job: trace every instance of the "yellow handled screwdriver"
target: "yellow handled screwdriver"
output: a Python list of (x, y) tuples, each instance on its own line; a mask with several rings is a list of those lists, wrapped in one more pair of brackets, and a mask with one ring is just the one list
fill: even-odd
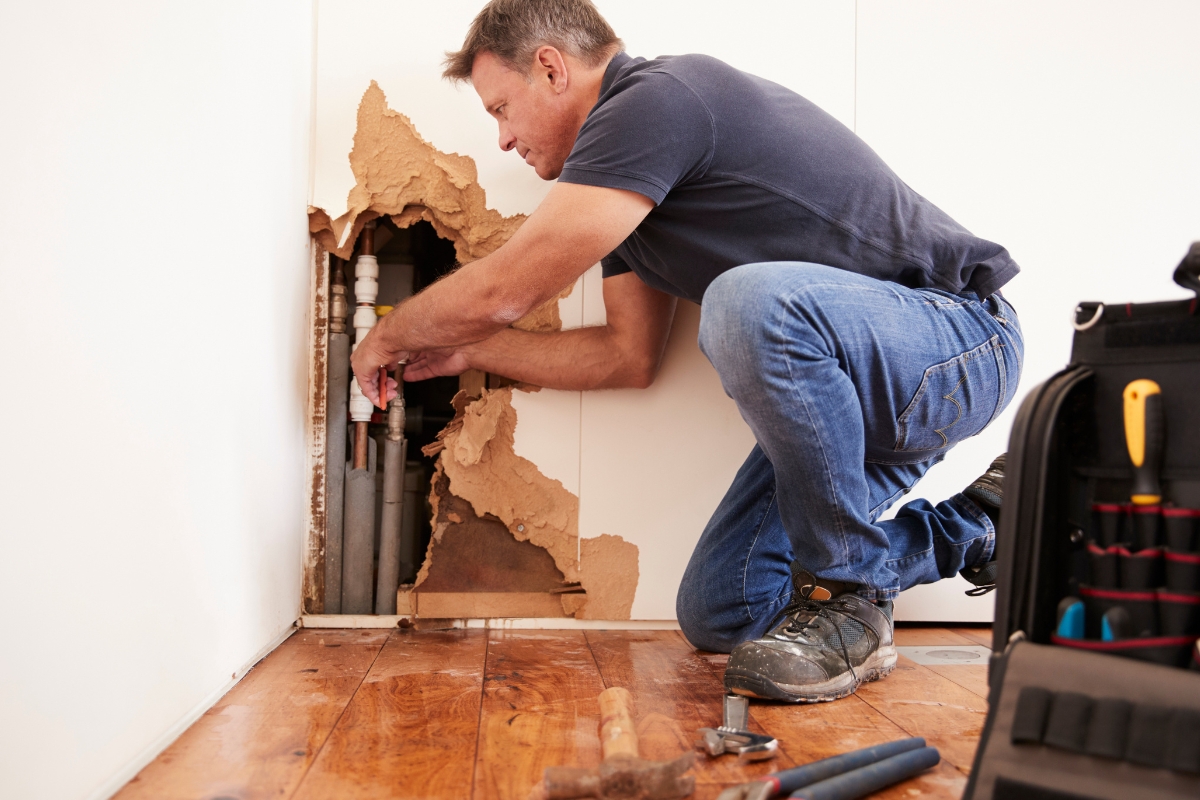
[(1130, 501), (1136, 506), (1156, 505), (1161, 502), (1162, 494), (1159, 477), (1163, 459), (1165, 423), (1161, 389), (1157, 382), (1147, 379), (1138, 379), (1129, 383), (1123, 391), (1125, 436), (1129, 455), (1134, 468), (1134, 478)]

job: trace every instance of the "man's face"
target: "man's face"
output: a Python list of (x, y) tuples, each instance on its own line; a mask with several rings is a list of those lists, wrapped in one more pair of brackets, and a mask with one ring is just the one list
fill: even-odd
[(497, 121), (499, 128), (499, 146), (506, 151), (515, 149), (543, 180), (552, 180), (558, 177), (573, 146), (583, 120), (573, 106), (574, 92), (567, 91), (567, 82), (561, 57), (547, 60), (536, 55), (529, 79), (507, 67), (489, 52), (482, 52), (474, 60), (471, 82), (489, 114)]

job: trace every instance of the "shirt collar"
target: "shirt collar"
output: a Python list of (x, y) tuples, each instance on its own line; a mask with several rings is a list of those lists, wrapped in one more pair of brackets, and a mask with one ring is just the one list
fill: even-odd
[(605, 72), (600, 91), (602, 97), (611, 87), (619, 71), (633, 59), (628, 53), (621, 51), (614, 56), (607, 67)]

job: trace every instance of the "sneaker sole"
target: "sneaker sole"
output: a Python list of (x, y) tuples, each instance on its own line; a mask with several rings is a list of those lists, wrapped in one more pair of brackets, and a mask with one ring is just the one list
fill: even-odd
[(878, 649), (860, 666), (819, 684), (795, 685), (778, 683), (754, 671), (742, 669), (726, 669), (725, 684), (728, 691), (734, 694), (761, 699), (798, 703), (828, 702), (853, 694), (862, 683), (878, 680), (893, 671), (897, 662), (897, 654), (894, 647), (889, 645)]

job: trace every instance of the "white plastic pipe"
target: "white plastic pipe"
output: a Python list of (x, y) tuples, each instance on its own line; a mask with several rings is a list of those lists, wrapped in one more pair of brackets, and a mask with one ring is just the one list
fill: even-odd
[[(377, 259), (372, 255), (358, 255), (355, 266), (355, 291), (356, 306), (353, 318), (353, 325), (355, 329), (355, 349), (377, 322), (375, 306), (379, 288), (378, 280), (379, 270)], [(351, 385), (349, 405), (351, 420), (355, 422), (369, 422), (374, 409), (372, 402), (364, 395), (356, 378)]]

